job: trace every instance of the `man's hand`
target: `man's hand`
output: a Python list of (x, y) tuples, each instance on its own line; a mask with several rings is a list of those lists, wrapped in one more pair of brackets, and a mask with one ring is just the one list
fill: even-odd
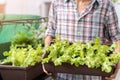
[(114, 74), (113, 74), (109, 77), (105, 77), (106, 80), (111, 80), (115, 79), (116, 76), (120, 68), (120, 61), (116, 66), (116, 68)]
[(51, 41), (52, 43), (54, 38), (51, 36), (46, 36), (44, 45), (47, 46), (49, 46), (51, 43)]

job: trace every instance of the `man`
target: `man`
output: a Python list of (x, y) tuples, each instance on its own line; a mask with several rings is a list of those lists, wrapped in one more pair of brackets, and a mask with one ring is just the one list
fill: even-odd
[[(118, 47), (115, 50), (115, 52), (120, 52), (120, 33), (118, 29), (118, 21), (117, 17), (113, 4), (108, 0), (56, 0), (52, 1), (50, 10), (49, 15), (48, 27), (46, 33), (45, 45), (49, 45), (52, 40), (58, 35), (60, 35), (60, 39), (66, 39), (71, 42), (75, 42), (79, 41), (85, 43), (95, 39), (95, 37), (99, 37), (101, 41), (101, 43), (105, 44), (106, 38), (110, 41), (110, 43), (116, 42), (118, 43)], [(103, 79), (99, 76), (77, 75), (79, 74), (66, 74), (58, 73), (57, 76), (58, 77), (54, 80), (101, 80)], [(109, 80), (110, 80), (110, 78), (106, 78)], [(107, 32), (107, 37), (106, 35)], [(113, 75), (112, 77), (114, 77)]]

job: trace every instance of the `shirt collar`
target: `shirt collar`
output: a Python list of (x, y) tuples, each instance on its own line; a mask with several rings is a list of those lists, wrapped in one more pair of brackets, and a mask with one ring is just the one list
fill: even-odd
[[(65, 3), (69, 2), (71, 0), (65, 0)], [(96, 1), (99, 3), (99, 0), (95, 0)], [(94, 1), (94, 0), (93, 0), (93, 1)]]

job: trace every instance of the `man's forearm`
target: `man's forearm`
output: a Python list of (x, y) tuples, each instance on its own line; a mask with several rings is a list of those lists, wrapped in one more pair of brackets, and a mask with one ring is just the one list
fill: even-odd
[(46, 36), (44, 45), (46, 46), (51, 45), (49, 44), (53, 41), (53, 37), (51, 36)]
[[(117, 63), (116, 68), (113, 75), (110, 76), (110, 78), (108, 78), (107, 80), (111, 80), (116, 77), (117, 74), (120, 68), (120, 62)], [(120, 51), (120, 40), (117, 41), (117, 48), (115, 49), (115, 52), (119, 54)], [(112, 78), (112, 79), (111, 78)]]
[[(118, 40), (117, 43), (117, 48), (115, 50), (116, 53), (120, 53), (120, 40)], [(117, 65), (117, 68), (120, 69), (120, 61)]]
[(115, 50), (116, 53), (119, 53), (120, 51), (120, 40), (118, 40), (117, 43), (117, 48)]

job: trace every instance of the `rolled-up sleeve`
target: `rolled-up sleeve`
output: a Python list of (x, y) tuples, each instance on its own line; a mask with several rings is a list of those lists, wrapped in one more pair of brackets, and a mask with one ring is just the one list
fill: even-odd
[(114, 6), (111, 4), (110, 3), (108, 9), (105, 19), (106, 17), (106, 23), (109, 30), (109, 32), (112, 42), (114, 42), (120, 39), (120, 29), (118, 25), (118, 17), (115, 10)]
[(46, 34), (44, 35), (48, 36), (49, 35), (53, 37), (55, 37), (55, 33), (56, 29), (55, 26), (56, 28), (56, 19), (55, 6), (55, 0), (53, 0), (50, 7), (48, 19), (48, 24), (46, 32)]

